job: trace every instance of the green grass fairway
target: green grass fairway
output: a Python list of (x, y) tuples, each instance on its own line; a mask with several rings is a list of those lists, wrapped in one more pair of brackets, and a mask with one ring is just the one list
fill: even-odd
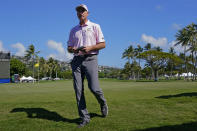
[(103, 90), (109, 106), (109, 114), (107, 118), (102, 118), (99, 105), (94, 97), (87, 87), (87, 83), (85, 83), (85, 93), (88, 110), (92, 118), (90, 124), (83, 128), (79, 129), (76, 128), (79, 121), (78, 113), (76, 103), (75, 96), (71, 80), (67, 80), (63, 81), (59, 81), (43, 82), (34, 84), (30, 83), (14, 84), (0, 84), (0, 131), (62, 131), (77, 130), (100, 131), (197, 131), (197, 82), (186, 82), (182, 81), (166, 82), (136, 82), (112, 80), (100, 80), (100, 85)]

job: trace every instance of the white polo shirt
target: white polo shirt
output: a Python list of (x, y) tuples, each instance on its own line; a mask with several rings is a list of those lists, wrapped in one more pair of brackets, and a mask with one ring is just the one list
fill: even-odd
[[(87, 47), (85, 46), (90, 46), (95, 45), (101, 42), (105, 42), (103, 34), (101, 30), (100, 25), (99, 25), (95, 23), (89, 21), (89, 20), (84, 24), (86, 25), (81, 26), (80, 24), (71, 29), (68, 42), (67, 41), (67, 45), (73, 47), (78, 48), (82, 46)], [(91, 51), (87, 54), (98, 54), (98, 51)], [(81, 54), (74, 54), (77, 55), (83, 55)]]

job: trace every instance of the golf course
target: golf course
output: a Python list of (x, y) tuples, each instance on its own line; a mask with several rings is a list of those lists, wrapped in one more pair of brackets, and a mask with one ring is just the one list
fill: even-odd
[(100, 79), (100, 86), (103, 90), (109, 106), (109, 115), (105, 118), (101, 117), (100, 107), (95, 98), (87, 87), (87, 82), (85, 82), (85, 94), (87, 106), (92, 121), (86, 126), (80, 129), (77, 129), (77, 125), (80, 121), (78, 114), (74, 90), (73, 91), (72, 80), (49, 81), (45, 81), (38, 83), (18, 83), (0, 84), (0, 131), (62, 131), (77, 130), (100, 131), (197, 131), (197, 83), (195, 82), (180, 81), (156, 82), (140, 82), (106, 79)]

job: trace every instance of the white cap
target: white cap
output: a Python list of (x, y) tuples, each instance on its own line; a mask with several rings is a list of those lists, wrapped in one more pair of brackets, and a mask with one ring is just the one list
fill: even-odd
[(82, 4), (76, 7), (76, 11), (80, 8), (84, 8), (87, 12), (88, 10), (88, 9), (86, 5), (84, 4)]

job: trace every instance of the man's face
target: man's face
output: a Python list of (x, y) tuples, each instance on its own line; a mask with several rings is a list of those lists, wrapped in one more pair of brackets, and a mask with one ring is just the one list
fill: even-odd
[(87, 19), (88, 13), (83, 7), (82, 7), (78, 9), (77, 12), (78, 19), (81, 21)]

